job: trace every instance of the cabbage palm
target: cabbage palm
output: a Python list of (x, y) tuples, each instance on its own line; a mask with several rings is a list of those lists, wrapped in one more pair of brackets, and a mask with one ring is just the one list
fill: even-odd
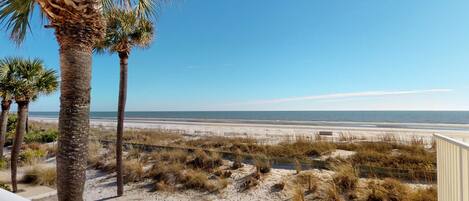
[(16, 179), (17, 163), (18, 157), (26, 128), (26, 122), (28, 114), (29, 103), (37, 99), (39, 95), (46, 95), (56, 91), (58, 85), (58, 81), (56, 73), (54, 70), (46, 69), (42, 61), (38, 59), (30, 59), (12, 58), (11, 60), (16, 64), (12, 74), (13, 96), (18, 107), (17, 112), (17, 120), (16, 131), (11, 154), (11, 175), (13, 192), (17, 192), (17, 177)]
[[(11, 31), (10, 38), (19, 44), (24, 40), (29, 26), (29, 22), (36, 5), (39, 5), (41, 13), (49, 23), (45, 27), (54, 29), (56, 38), (60, 48), (61, 88), (59, 122), (59, 131), (57, 161), (57, 182), (58, 200), (83, 201), (83, 192), (86, 175), (86, 163), (89, 128), (91, 64), (92, 60), (92, 51), (97, 41), (101, 39), (104, 33), (104, 24), (102, 18), (102, 12), (114, 6), (114, 0), (0, 0), (0, 21)], [(139, 16), (154, 16), (159, 6), (159, 0), (136, 0), (135, 7)], [(135, 0), (115, 0), (121, 4), (126, 1), (129, 6)]]
[(153, 38), (154, 30), (152, 22), (144, 18), (138, 16), (138, 12), (128, 9), (114, 9), (105, 14), (106, 24), (106, 34), (103, 41), (98, 43), (96, 49), (99, 52), (107, 51), (118, 54), (120, 61), (120, 72), (119, 89), (117, 121), (116, 159), (117, 181), (117, 192), (118, 196), (123, 196), (123, 167), (122, 154), (124, 122), (127, 88), (128, 60), (132, 48), (136, 47), (145, 48), (149, 46)]
[(4, 158), (3, 157), (3, 150), (5, 142), (5, 138), (7, 130), (8, 118), (10, 107), (12, 102), (13, 90), (11, 80), (12, 82), (12, 72), (15, 66), (15, 64), (11, 58), (6, 58), (1, 60), (0, 61), (0, 96), (2, 99), (1, 104), (0, 127), (0, 159)]

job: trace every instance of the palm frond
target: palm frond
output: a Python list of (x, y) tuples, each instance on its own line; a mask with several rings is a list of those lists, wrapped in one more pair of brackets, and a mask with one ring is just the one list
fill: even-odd
[(136, 13), (136, 11), (124, 9), (119, 9), (115, 8), (115, 9), (108, 11), (105, 15), (106, 25), (106, 33), (104, 39), (96, 44), (95, 48), (95, 52), (102, 53), (106, 51), (111, 52), (128, 52), (134, 47), (139, 47), (143, 48), (148, 47), (151, 43), (154, 34), (154, 30), (153, 23), (149, 20), (145, 18), (140, 18)]
[(28, 30), (30, 30), (30, 26), (29, 21), (33, 13), (35, 4), (35, 0), (0, 0), (0, 23), (4, 24), (5, 28), (10, 31), (10, 35), (11, 39), (19, 45), (24, 41), (26, 35)]
[[(1, 77), (0, 82), (4, 83), (4, 86), (9, 88), (0, 88), (4, 93), (2, 94), (9, 94), (17, 100), (15, 101), (28, 100), (35, 100), (40, 94), (49, 94), (55, 91), (58, 86), (57, 76), (55, 70), (49, 70), (45, 68), (42, 60), (36, 58), (34, 59), (24, 59), (17, 57), (10, 57), (12, 58), (7, 58), (0, 61), (0, 68), (2, 69), (0, 75)], [(8, 69), (4, 69), (6, 66)]]

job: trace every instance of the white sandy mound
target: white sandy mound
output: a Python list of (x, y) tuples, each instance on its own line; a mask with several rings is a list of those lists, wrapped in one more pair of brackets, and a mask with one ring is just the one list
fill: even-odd
[(85, 188), (85, 200), (89, 201), (102, 200), (141, 200), (174, 201), (213, 201), (217, 200), (222, 201), (240, 201), (244, 200), (251, 201), (270, 201), (285, 200), (291, 198), (291, 193), (288, 188), (277, 192), (272, 190), (272, 186), (282, 181), (291, 179), (294, 175), (296, 171), (290, 170), (272, 169), (271, 172), (262, 176), (258, 185), (245, 191), (241, 192), (240, 186), (244, 178), (255, 171), (255, 167), (247, 165), (237, 170), (233, 170), (231, 176), (228, 180), (228, 186), (219, 193), (202, 192), (193, 190), (178, 191), (172, 192), (152, 191), (153, 185), (151, 180), (144, 182), (129, 184), (125, 186), (125, 196), (116, 198), (116, 189), (114, 174), (110, 175), (94, 170), (88, 170), (87, 175), (88, 179)]

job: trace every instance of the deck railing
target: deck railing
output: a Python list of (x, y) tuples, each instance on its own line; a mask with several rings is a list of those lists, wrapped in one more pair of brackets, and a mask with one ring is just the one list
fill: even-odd
[(438, 200), (441, 201), (469, 201), (469, 144), (467, 143), (469, 136), (466, 139), (462, 138), (456, 138), (435, 134), (435, 136), (437, 147), (437, 166)]

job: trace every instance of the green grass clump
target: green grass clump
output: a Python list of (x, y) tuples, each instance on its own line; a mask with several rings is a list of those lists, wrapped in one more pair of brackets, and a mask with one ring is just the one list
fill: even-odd
[(4, 158), (0, 158), (0, 170), (7, 168), (9, 163), (8, 163), (7, 159), (6, 159), (3, 157)]
[(19, 155), (19, 160), (24, 164), (32, 164), (36, 163), (39, 159), (44, 157), (47, 155), (47, 151), (43, 149), (34, 149), (28, 148), (26, 149), (21, 151)]
[(3, 189), (7, 191), (11, 191), (11, 189), (9, 185), (8, 184), (0, 183), (0, 188)]
[(25, 135), (24, 139), (25, 143), (39, 142), (40, 143), (47, 143), (56, 141), (58, 137), (58, 131), (56, 130), (31, 130)]

